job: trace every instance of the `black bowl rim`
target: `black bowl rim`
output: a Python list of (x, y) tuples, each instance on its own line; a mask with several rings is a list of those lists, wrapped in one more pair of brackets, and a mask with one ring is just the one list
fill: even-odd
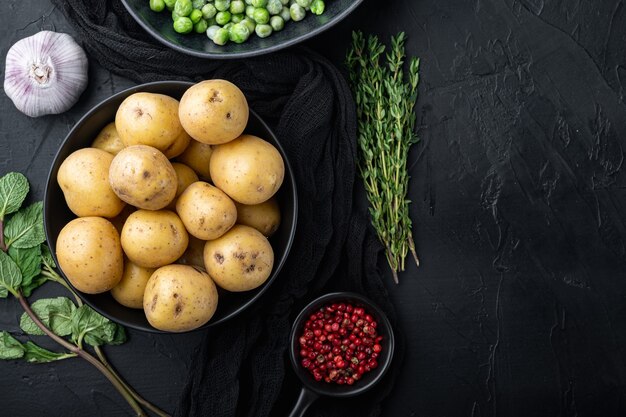
[[(341, 398), (351, 397), (362, 394), (370, 389), (381, 380), (388, 370), (393, 359), (395, 343), (395, 338), (392, 326), (387, 316), (378, 305), (366, 297), (360, 294), (352, 292), (333, 292), (321, 296), (308, 303), (300, 312), (294, 321), (291, 331), (289, 341), (289, 354), (292, 366), (296, 374), (306, 388), (319, 395)], [(329, 302), (340, 300), (356, 300), (363, 304), (378, 316), (382, 325), (388, 333), (386, 362), (380, 364), (377, 369), (371, 372), (378, 372), (371, 381), (364, 385), (357, 384), (350, 386), (344, 385), (345, 391), (339, 392), (330, 392), (325, 389), (322, 382), (317, 382), (303, 376), (308, 374), (301, 367), (298, 357), (295, 340), (297, 338), (306, 314), (313, 308)]]
[(346, 8), (329, 21), (309, 32), (292, 38), (280, 43), (266, 47), (244, 52), (236, 52), (220, 54), (216, 54), (211, 52), (203, 52), (175, 44), (171, 42), (163, 36), (140, 16), (137, 12), (126, 0), (122, 0), (123, 5), (138, 24), (158, 41), (164, 45), (179, 52), (202, 58), (221, 59), (233, 59), (257, 56), (275, 52), (294, 45), (309, 39), (329, 29), (344, 19), (364, 1), (362, 0), (355, 0)]
[[(85, 298), (81, 292), (75, 289), (62, 270), (58, 265), (58, 260), (55, 251), (50, 251), (61, 275), (83, 302), (105, 317), (126, 327), (150, 333), (167, 334), (183, 334), (206, 329), (223, 323), (244, 312), (264, 294), (279, 274), (287, 259), (293, 244), (297, 227), (298, 211), (298, 197), (294, 173), (288, 159), (284, 157), (284, 162), (288, 177), (291, 184), (293, 203), (293, 222), (285, 249), (285, 253), (278, 265), (276, 265), (270, 277), (254, 296), (229, 314), (215, 321), (211, 320), (198, 328), (183, 332), (170, 332), (157, 329), (151, 326), (147, 327), (139, 326), (125, 320), (117, 319)], [(114, 94), (99, 102), (77, 121), (61, 143), (53, 159), (48, 172), (44, 197), (43, 213), (44, 219), (44, 229), (47, 242), (50, 234), (48, 224), (49, 211), (48, 196), (53, 181), (57, 181), (52, 176), (53, 167), (65, 145), (76, 129), (84, 123), (107, 103), (125, 94), (141, 91), (147, 87), (157, 85), (169, 85), (192, 86), (193, 82), (171, 80), (167, 81), (156, 81), (137, 85), (123, 90)], [(274, 139), (281, 154), (286, 156), (284, 149), (274, 132), (254, 110), (250, 108), (249, 110)]]

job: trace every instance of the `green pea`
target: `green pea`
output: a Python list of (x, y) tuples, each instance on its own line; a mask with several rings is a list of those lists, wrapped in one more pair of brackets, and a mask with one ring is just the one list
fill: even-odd
[(229, 31), (223, 28), (220, 28), (216, 30), (212, 39), (215, 44), (219, 45), (223, 45), (227, 43), (229, 39)]
[(282, 9), (282, 4), (280, 0), (268, 0), (268, 2), (266, 8), (271, 15), (278, 15)]
[(305, 8), (305, 9), (309, 7), (311, 3), (311, 0), (295, 0), (296, 4), (297, 4), (303, 8)]
[(220, 26), (215, 25), (211, 25), (207, 28), (206, 33), (208, 38), (212, 40), (213, 40), (215, 34), (218, 29), (220, 29)]
[(268, 0), (252, 0), (251, 3), (254, 7), (259, 8), (265, 7), (267, 4)]
[(253, 6), (251, 5), (247, 5), (245, 11), (246, 16), (252, 19), (253, 17), (254, 10), (257, 9)]
[(306, 13), (303, 7), (296, 3), (295, 3), (290, 6), (290, 15), (292, 20), (294, 21), (298, 21), (302, 20), (305, 16)]
[(207, 31), (208, 25), (207, 21), (205, 19), (201, 19), (200, 21), (195, 24), (194, 25), (194, 31), (197, 33), (203, 33)]
[(290, 0), (280, 0), (282, 5), (284, 6), (288, 5)]
[(165, 2), (162, 0), (150, 0), (149, 4), (152, 11), (158, 12), (162, 11), (165, 7)]
[(176, 1), (177, 0), (164, 0), (165, 5), (169, 11), (172, 11), (174, 8)]
[(192, 23), (196, 24), (197, 23), (202, 19), (203, 15), (201, 11), (202, 10), (195, 9), (190, 13), (189, 17), (192, 22)]
[(228, 23), (231, 19), (231, 13), (227, 11), (219, 11), (215, 17), (217, 24), (222, 25), (224, 25)]
[(230, 6), (230, 12), (233, 14), (239, 14), (244, 13), (245, 9), (245, 3), (241, 0), (232, 0)]
[(187, 17), (180, 17), (174, 21), (173, 26), (174, 30), (178, 33), (185, 34), (191, 32), (193, 29), (193, 24), (191, 20)]
[(310, 6), (310, 10), (313, 14), (318, 15), (324, 14), (323, 13), (325, 9), (325, 4), (323, 0), (313, 0), (313, 1)]
[(231, 26), (229, 32), (231, 42), (232, 41), (239, 44), (245, 42), (249, 38), (250, 34), (249, 28), (244, 24), (238, 23)]
[(229, 22), (223, 26), (223, 28), (229, 31), (230, 31), (230, 29), (234, 24), (231, 22)]
[(272, 16), (270, 20), (270, 26), (272, 27), (273, 31), (279, 31), (283, 29), (284, 27), (284, 20), (279, 16)]
[(191, 0), (176, 0), (175, 7), (174, 5), (174, 10), (177, 15), (182, 17), (187, 16), (190, 14), (193, 9)]
[(172, 20), (175, 21), (179, 18), (183, 16), (178, 15), (175, 11), (172, 11)]
[(209, 3), (209, 4), (204, 5), (202, 9), (203, 16), (205, 19), (209, 19), (214, 17), (217, 14), (217, 10), (214, 5)]
[(192, 0), (192, 8), (200, 10), (205, 5), (206, 1), (207, 0)]
[(256, 8), (253, 13), (253, 19), (259, 24), (267, 24), (269, 21), (269, 13), (266, 9), (260, 8)]
[(247, 5), (251, 5), (252, 0), (244, 0), (245, 4)]
[(230, 5), (230, 0), (215, 0), (215, 8), (219, 11), (226, 11), (229, 9)]
[(258, 24), (255, 29), (255, 33), (261, 38), (265, 38), (271, 35), (272, 31), (272, 27), (270, 25), (266, 24)]
[(239, 23), (243, 20), (245, 16), (242, 14), (232, 14), (231, 21), (231, 22), (235, 24)]
[(282, 17), (285, 22), (291, 20), (290, 11), (290, 9), (286, 7), (283, 6), (283, 7), (279, 15), (281, 17)]
[(247, 26), (249, 30), (250, 35), (251, 34), (255, 31), (256, 23), (254, 20), (248, 17), (247, 17), (242, 20), (241, 24), (243, 24)]

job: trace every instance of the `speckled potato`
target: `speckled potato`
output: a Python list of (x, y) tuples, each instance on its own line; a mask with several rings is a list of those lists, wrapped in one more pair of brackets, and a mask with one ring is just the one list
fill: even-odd
[(179, 135), (169, 147), (163, 151), (164, 155), (169, 159), (175, 158), (183, 153), (186, 149), (192, 140), (185, 130), (181, 130), (181, 133)]
[(126, 205), (114, 192), (109, 183), (109, 169), (114, 156), (100, 149), (90, 148), (82, 148), (69, 155), (62, 163), (57, 174), (57, 180), (70, 210), (79, 217), (91, 216), (116, 217)]
[(240, 89), (233, 84), (224, 80), (216, 79), (203, 81), (192, 86), (186, 91), (180, 101), (179, 112), (180, 121), (185, 130), (196, 140), (208, 144), (218, 144), (225, 143), (236, 138), (242, 134), (248, 122), (249, 110), (246, 98)]
[(120, 282), (110, 290), (111, 294), (116, 301), (125, 306), (130, 308), (139, 309), (143, 308), (143, 297), (145, 288), (148, 281), (155, 269), (142, 267), (133, 263), (127, 259), (124, 264), (124, 271)]
[(188, 244), (188, 235), (181, 220), (174, 212), (167, 210), (152, 211), (148, 210), (138, 210), (129, 216), (123, 227), (121, 235), (121, 244), (125, 254), (130, 260), (140, 266), (148, 268), (155, 268), (172, 263), (184, 253)]
[(109, 290), (120, 282), (123, 272), (123, 255), (118, 232), (109, 220), (99, 217), (84, 217), (71, 220), (59, 233), (56, 244), (56, 253), (59, 265), (65, 275), (76, 289), (82, 292), (90, 294), (102, 293)]
[(177, 212), (189, 233), (198, 238), (204, 240), (208, 240), (215, 239), (222, 235), (235, 224), (237, 216), (237, 211), (234, 203), (223, 191), (205, 182), (199, 181), (189, 185), (177, 200), (176, 207)]
[(174, 200), (166, 207), (171, 210), (175, 210), (177, 198), (181, 195), (188, 186), (195, 182), (199, 181), (197, 174), (189, 167), (181, 163), (173, 162), (172, 165), (176, 173), (177, 177), (177, 187), (176, 194)]
[(119, 151), (125, 147), (125, 146), (118, 133), (114, 122), (111, 122), (102, 129), (95, 139), (91, 146), (94, 148), (100, 149), (113, 155), (116, 155)]
[(273, 250), (267, 239), (257, 230), (248, 226), (236, 225), (220, 238), (206, 242), (204, 250), (204, 262), (207, 271), (218, 286), (228, 291), (237, 292), (252, 290), (263, 284), (271, 274), (274, 260)]
[(207, 274), (187, 265), (168, 265), (158, 269), (153, 273), (146, 286), (143, 301), (143, 306), (147, 319), (152, 326), (163, 331), (178, 332), (188, 331), (200, 327), (209, 321), (217, 309), (218, 299), (217, 287)]
[(245, 134), (230, 142), (222, 145), (214, 146), (213, 153), (211, 157), (210, 170), (212, 182), (237, 202), (250, 205), (262, 203), (272, 197), (280, 187), (284, 178), (284, 162), (278, 150), (270, 143), (255, 136)]
[(158, 210), (167, 206), (174, 198), (176, 194), (177, 182), (176, 173), (169, 160), (157, 149), (149, 146), (141, 145), (137, 145), (124, 148), (114, 157), (109, 170), (109, 178), (110, 186), (120, 199), (136, 207), (149, 210)]
[(177, 261), (177, 263), (187, 265), (198, 267), (205, 271), (204, 260), (204, 248), (206, 241), (195, 238), (192, 234), (189, 237), (189, 243), (187, 249), (183, 255)]
[(201, 143), (192, 139), (189, 145), (181, 155), (177, 157), (177, 161), (178, 161), (190, 167), (196, 172), (200, 179), (207, 181), (211, 181), (210, 172), (210, 161), (213, 150), (211, 145)]
[(115, 124), (120, 137), (126, 146), (139, 145), (148, 145), (164, 151), (171, 146), (181, 133), (182, 127), (178, 117), (179, 107), (179, 102), (175, 99), (166, 95), (143, 92), (133, 94), (126, 98), (118, 108), (115, 119)]
[(273, 197), (265, 202), (254, 205), (245, 205), (240, 203), (236, 203), (237, 211), (237, 223), (249, 226), (254, 228), (260, 232), (266, 237), (270, 237), (279, 227), (281, 218), (279, 206), (277, 200)]

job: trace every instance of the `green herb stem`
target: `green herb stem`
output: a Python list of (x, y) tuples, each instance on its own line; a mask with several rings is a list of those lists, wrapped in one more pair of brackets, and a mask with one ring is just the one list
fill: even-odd
[(0, 250), (6, 252), (8, 248), (7, 247), (5, 243), (4, 236), (4, 220), (0, 220)]
[(135, 412), (137, 417), (148, 417), (133, 397), (113, 374), (97, 359), (87, 352), (77, 346), (70, 343), (52, 332), (39, 318), (34, 312), (19, 290), (14, 294), (27, 314), (40, 329), (50, 338), (71, 352), (79, 356), (88, 362), (101, 372), (111, 383), (127, 402)]

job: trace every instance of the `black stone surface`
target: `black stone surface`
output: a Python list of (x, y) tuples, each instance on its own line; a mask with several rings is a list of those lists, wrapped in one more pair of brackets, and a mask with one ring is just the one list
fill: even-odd
[[(385, 2), (366, 0), (353, 16), (309, 44), (341, 64), (352, 27), (387, 35), (403, 30), (409, 33), (408, 50), (422, 58), (421, 94), (417, 109), (421, 143), (414, 147), (410, 160), (412, 211), (417, 246), (423, 264), (418, 270), (410, 263), (398, 286), (389, 285), (408, 342), (404, 370), (384, 408), (384, 416), (454, 417), (459, 416), (621, 416), (626, 414), (626, 176), (623, 165), (626, 136), (626, 4), (621, 0), (390, 0)], [(0, 362), (0, 416), (127, 416), (131, 411), (106, 381), (84, 362), (72, 360), (50, 365), (34, 365), (17, 362)], [(99, 100), (132, 84), (108, 73), (91, 60), (90, 86), (71, 112), (32, 120), (19, 113), (5, 96), (0, 94), (0, 173), (15, 170), (24, 172), (32, 182), (31, 200), (42, 199), (45, 177), (57, 146), (77, 119)], [(114, 364), (140, 393), (169, 411), (173, 408), (202, 334), (167, 336), (131, 332), (128, 344), (105, 349)], [(3, 1), (0, 16), (0, 52), (3, 57), (14, 42), (41, 29), (69, 30), (62, 17), (46, 0)], [(0, 327), (18, 334), (19, 305), (13, 301), (1, 301)], [(49, 283), (34, 294), (36, 298), (63, 292)], [(288, 391), (280, 406), (294, 400)]]

